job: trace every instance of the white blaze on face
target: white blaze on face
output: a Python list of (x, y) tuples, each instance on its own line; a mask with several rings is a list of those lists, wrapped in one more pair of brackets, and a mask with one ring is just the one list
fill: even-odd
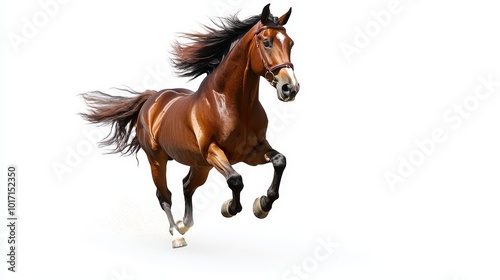
[[(293, 69), (286, 67), (279, 70), (285, 71), (287, 76), (291, 79), (290, 80), (288, 83), (293, 87), (297, 85), (298, 83), (295, 76)], [(279, 32), (277, 32), (276, 37), (280, 42), (282, 46), (284, 46), (286, 37), (285, 36), (283, 33)]]
[(289, 78), (290, 79), (288, 83), (289, 84), (293, 87), (297, 86), (298, 83), (294, 73), (293, 69), (286, 67), (282, 69), (282, 70), (286, 72), (286, 74)]
[(284, 35), (280, 32), (278, 32), (276, 36), (276, 38), (280, 41), (283, 46), (284, 44), (285, 39), (285, 35)]
[[(284, 34), (278, 31), (275, 38), (280, 41), (281, 45), (284, 46), (284, 44), (286, 37)], [(267, 56), (269, 60), (268, 60), (269, 62), (271, 58), (269, 56), (271, 55), (267, 54), (265, 55)]]

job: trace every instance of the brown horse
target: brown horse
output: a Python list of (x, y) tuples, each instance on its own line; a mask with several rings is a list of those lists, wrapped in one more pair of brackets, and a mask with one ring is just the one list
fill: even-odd
[[(265, 218), (276, 200), (282, 175), (286, 165), (285, 157), (271, 147), (266, 138), (268, 119), (258, 98), (260, 77), (264, 77), (277, 91), (277, 97), (282, 101), (293, 101), (299, 89), (299, 84), (295, 76), (290, 58), (290, 52), (293, 44), (284, 27), (291, 13), (291, 9), (279, 18), (272, 16), (267, 4), (260, 15), (241, 20), (235, 16), (224, 19), (214, 28), (206, 27), (207, 34), (183, 34), (190, 41), (185, 44), (175, 43), (173, 64), (181, 76), (192, 77), (208, 74), (196, 92), (180, 88), (157, 91), (149, 90), (142, 93), (131, 92), (133, 97), (112, 96), (98, 91), (82, 94), (91, 111), (81, 115), (92, 123), (112, 124), (112, 132), (101, 144), (115, 146), (114, 153), (135, 154), (142, 148), (146, 154), (151, 167), (152, 177), (157, 189), (157, 197), (168, 218), (174, 248), (187, 245), (182, 235), (193, 225), (192, 197), (196, 189), (205, 183), (210, 170), (214, 167), (225, 177), (233, 197), (224, 203), (221, 210), (223, 217), (232, 217), (242, 210), (240, 194), (243, 188), (242, 176), (233, 169), (232, 165), (240, 161), (253, 166), (271, 162), (274, 168), (274, 177), (266, 195), (256, 198), (252, 210), (258, 218)], [(183, 220), (175, 222), (171, 212), (172, 201), (166, 178), (166, 164), (170, 159), (191, 167), (183, 182), (183, 189), (185, 201), (185, 214)]]

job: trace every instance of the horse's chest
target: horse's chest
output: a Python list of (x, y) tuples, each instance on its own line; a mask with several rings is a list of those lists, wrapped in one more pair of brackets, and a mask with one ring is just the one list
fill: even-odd
[(251, 155), (255, 148), (255, 147), (259, 145), (265, 138), (266, 131), (264, 126), (258, 130), (250, 129), (247, 127), (239, 126), (235, 126), (232, 130), (227, 132), (227, 136), (222, 138), (218, 141), (220, 146), (225, 152), (228, 158), (232, 162), (237, 162), (244, 161), (250, 153)]

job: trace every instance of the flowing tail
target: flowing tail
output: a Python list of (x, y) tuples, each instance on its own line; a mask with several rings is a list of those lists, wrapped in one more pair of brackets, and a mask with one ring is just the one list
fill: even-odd
[(140, 109), (147, 100), (156, 91), (147, 91), (140, 93), (129, 90), (123, 90), (135, 95), (131, 97), (114, 96), (98, 91), (91, 92), (82, 94), (84, 100), (89, 108), (89, 112), (80, 114), (83, 118), (91, 123), (108, 125), (112, 126), (111, 132), (100, 142), (100, 146), (116, 146), (108, 153), (120, 153), (123, 155), (129, 155), (136, 154), (141, 149), (138, 139), (133, 130), (135, 128)]

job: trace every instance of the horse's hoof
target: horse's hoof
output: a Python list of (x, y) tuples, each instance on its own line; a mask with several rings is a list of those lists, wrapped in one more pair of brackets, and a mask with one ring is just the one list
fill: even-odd
[(172, 246), (175, 250), (175, 248), (179, 248), (187, 246), (187, 242), (185, 241), (184, 237), (180, 236), (181, 237), (174, 238), (172, 241)]
[(178, 228), (178, 232), (182, 235), (184, 235), (189, 229), (189, 227), (185, 226), (183, 222), (179, 220), (179, 221), (176, 222), (177, 228)]
[(254, 202), (253, 206), (253, 210), (254, 214), (256, 217), (261, 219), (266, 218), (269, 212), (268, 211), (264, 211), (261, 206), (260, 199), (261, 201), (261, 197), (258, 197)]
[(222, 215), (227, 218), (233, 217), (235, 215), (232, 215), (229, 211), (229, 206), (232, 201), (232, 199), (230, 199), (226, 201), (222, 204), (221, 211)]

